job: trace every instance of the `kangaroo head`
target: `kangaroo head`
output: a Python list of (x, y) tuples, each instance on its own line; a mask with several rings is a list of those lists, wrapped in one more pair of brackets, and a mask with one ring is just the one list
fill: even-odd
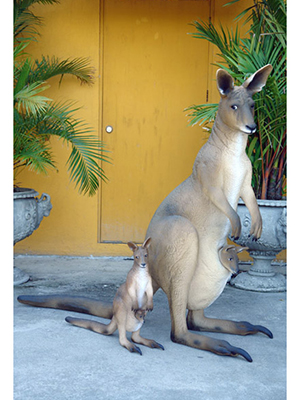
[(254, 121), (254, 101), (252, 97), (254, 94), (262, 90), (272, 69), (272, 65), (268, 64), (257, 71), (240, 86), (235, 86), (234, 81), (231, 75), (223, 69), (219, 69), (217, 72), (217, 86), (221, 96), (218, 112), (219, 123), (223, 124), (228, 128), (248, 134), (253, 134), (256, 130), (256, 125)]
[(144, 268), (147, 266), (148, 260), (147, 261), (148, 253), (148, 249), (150, 245), (151, 241), (151, 239), (149, 236), (144, 242), (142, 246), (139, 246), (132, 242), (128, 242), (129, 247), (133, 252), (134, 259), (134, 263), (138, 264), (139, 267)]
[(139, 320), (139, 321), (144, 323), (145, 317), (147, 313), (147, 311), (142, 309), (137, 309), (139, 310), (136, 310), (134, 314), (135, 314), (135, 318)]
[(244, 250), (248, 250), (248, 247), (237, 247), (233, 245), (227, 245), (225, 246), (220, 248), (219, 251), (219, 257), (220, 261), (225, 268), (231, 273), (233, 274), (237, 274), (239, 269), (238, 268), (238, 264), (239, 260), (237, 254), (242, 251)]

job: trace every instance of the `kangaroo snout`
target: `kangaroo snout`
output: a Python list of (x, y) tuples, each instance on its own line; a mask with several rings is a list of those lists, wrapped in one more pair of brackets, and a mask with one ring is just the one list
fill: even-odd
[(255, 133), (257, 127), (258, 126), (254, 123), (250, 125), (246, 125), (247, 130), (249, 130), (249, 134), (251, 134)]

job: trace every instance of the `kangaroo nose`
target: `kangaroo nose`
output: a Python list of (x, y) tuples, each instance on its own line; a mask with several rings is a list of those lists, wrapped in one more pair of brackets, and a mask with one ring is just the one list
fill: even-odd
[(145, 267), (146, 265), (146, 263), (141, 263), (141, 265), (140, 263), (141, 267)]
[(251, 134), (255, 132), (257, 127), (258, 126), (254, 123), (250, 125), (246, 125), (246, 127), (250, 132)]

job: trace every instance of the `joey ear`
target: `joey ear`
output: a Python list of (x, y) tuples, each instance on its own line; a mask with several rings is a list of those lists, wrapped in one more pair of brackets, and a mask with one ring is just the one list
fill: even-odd
[(238, 248), (237, 248), (236, 252), (239, 253), (245, 250), (245, 251), (250, 249), (247, 247), (240, 247)]
[(223, 248), (227, 251), (228, 251), (232, 249), (235, 249), (237, 247), (234, 245), (228, 245)]
[(151, 238), (149, 236), (144, 242), (142, 246), (144, 248), (148, 248), (150, 246), (151, 242)]
[(217, 87), (222, 97), (225, 97), (233, 90), (234, 86), (234, 81), (232, 77), (229, 73), (222, 69), (218, 69), (216, 75), (217, 83)]
[(242, 86), (252, 93), (252, 95), (258, 92), (260, 92), (265, 85), (267, 81), (268, 77), (271, 72), (273, 68), (272, 65), (268, 64), (267, 65), (261, 68), (252, 75), (244, 82)]
[(132, 242), (128, 242), (127, 244), (128, 246), (133, 252), (137, 250), (138, 246), (134, 243)]

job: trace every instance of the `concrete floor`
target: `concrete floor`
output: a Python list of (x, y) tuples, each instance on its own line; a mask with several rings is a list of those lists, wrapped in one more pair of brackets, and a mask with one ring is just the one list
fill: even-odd
[(30, 281), (14, 288), (14, 400), (106, 400), (130, 399), (157, 400), (229, 400), (236, 399), (265, 400), (286, 400), (286, 293), (259, 293), (240, 290), (227, 286), (219, 299), (207, 309), (207, 316), (237, 320), (244, 320), (268, 327), (274, 334), (273, 340), (261, 334), (243, 337), (205, 332), (205, 336), (218, 337), (246, 350), (253, 357), (253, 363), (249, 363), (242, 358), (221, 357), (211, 353), (176, 344), (170, 341), (170, 319), (166, 295), (160, 289), (154, 297), (154, 311), (148, 314), (142, 333), (145, 337), (153, 339), (164, 345), (165, 351), (140, 346), (144, 356), (132, 354), (119, 345), (117, 331), (113, 336), (107, 337), (66, 324), (65, 316), (77, 314), (67, 311), (30, 307), (16, 302), (17, 296), (24, 294), (63, 294), (82, 295), (111, 302), (118, 286), (125, 280), (133, 261), (120, 258), (84, 258), (28, 256), (17, 256), (14, 264), (32, 276)]

